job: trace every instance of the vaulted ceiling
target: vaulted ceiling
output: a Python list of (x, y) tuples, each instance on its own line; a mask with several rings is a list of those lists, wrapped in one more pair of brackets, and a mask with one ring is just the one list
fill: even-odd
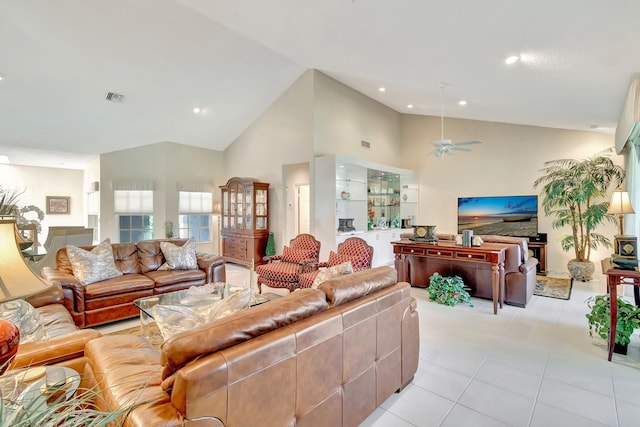
[[(88, 1), (66, 0), (0, 0), (0, 154), (8, 155), (12, 163), (78, 168), (100, 153), (165, 141), (223, 150), (307, 69), (315, 68), (401, 113), (440, 115), (440, 82), (445, 82), (445, 116), (453, 117), (613, 133), (630, 81), (640, 69), (640, 26), (640, 1), (569, 0), (555, 1), (488, 0), (484, 1), (382, 0), (135, 0)], [(123, 103), (105, 101), (108, 91), (124, 95)], [(518, 55), (520, 60), (508, 66), (504, 61), (509, 55)]]

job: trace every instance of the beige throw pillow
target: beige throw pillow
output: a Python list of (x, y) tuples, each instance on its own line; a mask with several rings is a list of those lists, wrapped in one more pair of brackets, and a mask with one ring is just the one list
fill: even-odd
[(108, 238), (89, 251), (71, 245), (67, 245), (67, 252), (69, 260), (71, 264), (74, 276), (84, 285), (101, 281), (120, 276), (124, 274), (116, 268), (112, 247)]
[(169, 242), (161, 242), (160, 247), (166, 261), (158, 270), (193, 270), (198, 268), (196, 253), (196, 240), (189, 238), (181, 247)]
[(350, 261), (349, 261), (330, 267), (319, 270), (314, 280), (311, 287), (316, 288), (323, 282), (330, 279), (342, 276), (348, 274), (353, 273), (353, 269)]

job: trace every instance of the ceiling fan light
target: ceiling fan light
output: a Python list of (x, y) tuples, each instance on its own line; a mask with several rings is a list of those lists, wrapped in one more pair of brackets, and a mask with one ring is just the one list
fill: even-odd
[(514, 55), (507, 57), (505, 60), (505, 64), (510, 65), (515, 63), (519, 61), (520, 60), (520, 56), (516, 55)]

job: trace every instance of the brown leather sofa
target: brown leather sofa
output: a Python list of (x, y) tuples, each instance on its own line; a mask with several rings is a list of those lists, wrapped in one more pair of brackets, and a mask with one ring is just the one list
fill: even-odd
[[(505, 256), (505, 303), (521, 307), (525, 307), (530, 300), (535, 289), (537, 259), (529, 256), (527, 238), (493, 235), (478, 235), (485, 243), (498, 243), (507, 245)], [(491, 299), (493, 294), (490, 280), (471, 284), (471, 294), (476, 297)], [(438, 240), (449, 241), (456, 241), (456, 234), (437, 233)], [(446, 269), (452, 268), (455, 273), (457, 263), (464, 267), (464, 261), (454, 261), (452, 266), (450, 261), (446, 261), (447, 265)], [(483, 275), (490, 278), (490, 265), (477, 267), (488, 271)], [(431, 271), (439, 271), (438, 260), (434, 260)], [(403, 233), (400, 238), (409, 238), (413, 233)]]
[[(132, 302), (139, 298), (188, 288), (213, 282), (224, 282), (226, 278), (224, 258), (203, 253), (197, 253), (198, 270), (177, 270), (157, 271), (165, 261), (159, 243), (166, 240), (148, 240), (135, 243), (112, 243), (116, 267), (124, 274), (118, 277), (83, 286), (75, 277), (65, 247), (59, 249), (56, 256), (56, 268), (44, 267), (40, 274), (49, 282), (60, 285), (64, 292), (65, 305), (71, 314), (76, 325), (80, 328), (84, 328), (133, 317), (139, 315), (139, 311)], [(186, 239), (169, 240), (180, 247), (185, 243)], [(79, 246), (90, 251), (95, 246)]]
[(283, 297), (179, 334), (164, 343), (159, 352), (143, 338), (129, 335), (106, 336), (92, 341), (87, 348), (88, 363), (84, 374), (94, 378), (94, 387), (101, 395), (98, 404), (104, 411), (136, 405), (121, 424), (127, 426), (340, 426), (357, 426), (391, 395), (410, 383), (417, 369), (419, 353), (418, 316), (409, 283), (397, 283), (395, 270), (390, 267), (377, 267), (323, 282), (318, 289), (302, 289)]
[(49, 340), (20, 344), (17, 355), (10, 365), (10, 369), (47, 365), (67, 366), (82, 373), (87, 362), (84, 356), (85, 344), (91, 340), (102, 336), (98, 331), (91, 329), (80, 329), (75, 325), (71, 316), (63, 304), (64, 299), (62, 290), (57, 284), (45, 291), (26, 299), (30, 304), (34, 306), (43, 319), (45, 329), (49, 337)]

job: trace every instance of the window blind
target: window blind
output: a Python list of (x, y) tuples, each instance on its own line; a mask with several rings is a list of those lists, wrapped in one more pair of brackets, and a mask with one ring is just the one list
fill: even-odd
[(210, 192), (195, 192), (179, 191), (179, 204), (178, 209), (180, 214), (201, 213), (211, 213), (213, 210), (213, 194)]
[(116, 214), (129, 213), (142, 213), (153, 214), (153, 191), (123, 190), (116, 190), (114, 193), (114, 210)]

